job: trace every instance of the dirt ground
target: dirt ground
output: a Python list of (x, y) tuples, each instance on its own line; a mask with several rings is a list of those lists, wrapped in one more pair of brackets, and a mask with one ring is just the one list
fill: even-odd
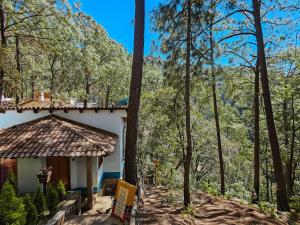
[(80, 215), (69, 216), (64, 223), (66, 225), (111, 225), (112, 223), (110, 216), (110, 211), (112, 203), (112, 198), (109, 196), (98, 196), (96, 199), (95, 204), (92, 210), (87, 211), (83, 213), (79, 216)]
[(299, 222), (290, 223), (284, 222), (278, 219), (273, 219), (258, 211), (259, 210), (240, 203), (235, 201), (226, 200), (217, 198), (204, 193), (199, 193), (192, 201), (196, 202), (193, 216), (185, 213), (182, 208), (168, 205), (165, 200), (166, 192), (159, 189), (152, 189), (151, 191), (147, 190), (145, 193), (144, 206), (140, 206), (138, 212), (138, 219), (139, 224), (148, 225), (156, 224), (163, 225), (183, 225), (187, 224), (204, 225), (236, 225), (240, 224), (251, 225), (273, 225), (296, 224), (300, 224)]

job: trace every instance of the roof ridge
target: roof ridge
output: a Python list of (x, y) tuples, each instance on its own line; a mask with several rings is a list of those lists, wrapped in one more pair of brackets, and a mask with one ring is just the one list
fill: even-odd
[(0, 156), (4, 158), (33, 157), (60, 156), (66, 156), (70, 157), (81, 156), (98, 156), (111, 154), (114, 150), (117, 143), (118, 135), (100, 129), (95, 127), (62, 117), (58, 115), (52, 114), (45, 116), (9, 127), (0, 132)]
[(59, 115), (51, 114), (51, 116), (61, 121), (63, 121), (67, 123), (70, 122), (68, 123), (73, 123), (75, 125), (79, 127), (85, 127), (97, 133), (97, 131), (100, 132), (115, 136), (119, 136), (118, 135), (112, 132), (107, 131), (90, 125), (79, 122), (71, 119), (60, 116)]
[[(52, 119), (53, 117), (56, 121), (57, 122), (59, 123), (68, 129), (73, 132), (77, 135), (84, 139), (85, 140), (92, 143), (93, 144), (94, 144), (96, 143), (92, 140), (88, 138), (84, 135), (83, 135), (71, 126), (68, 126), (67, 122), (63, 120), (66, 119), (56, 115), (52, 115)], [(78, 126), (77, 123), (76, 126)], [(74, 122), (76, 122), (75, 120)]]

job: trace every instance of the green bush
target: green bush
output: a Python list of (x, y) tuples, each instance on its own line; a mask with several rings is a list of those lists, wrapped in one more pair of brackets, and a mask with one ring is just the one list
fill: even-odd
[(52, 186), (51, 183), (48, 187), (46, 197), (46, 201), (47, 207), (51, 214), (55, 211), (59, 201), (58, 199), (58, 195), (56, 191)]
[(56, 189), (57, 191), (59, 201), (60, 201), (64, 200), (66, 193), (65, 187), (63, 182), (61, 181), (63, 180), (59, 180), (59, 182)]
[(45, 198), (42, 192), (40, 187), (38, 187), (33, 199), (33, 202), (37, 210), (38, 215), (40, 215), (45, 212), (46, 208), (46, 205)]
[(8, 182), (6, 182), (3, 187), (0, 196), (0, 225), (25, 225), (26, 221), (26, 211), (21, 198), (16, 197), (13, 186)]
[(268, 202), (262, 201), (260, 201), (258, 205), (259, 205), (260, 210), (265, 214), (271, 216), (273, 218), (277, 217), (276, 216), (276, 210), (277, 210), (276, 206)]
[(290, 199), (290, 204), (291, 208), (297, 211), (298, 212), (300, 212), (300, 196), (292, 196)]
[(203, 191), (208, 193), (214, 196), (218, 196), (219, 195), (219, 191), (218, 187), (216, 183), (211, 183), (209, 184), (208, 182), (204, 182), (201, 186), (202, 186), (202, 189)]
[(11, 184), (11, 185), (13, 188), (16, 194), (17, 192), (17, 179), (13, 171), (11, 170), (10, 169), (9, 174), (7, 180), (8, 183)]
[(244, 185), (241, 183), (234, 183), (229, 185), (225, 194), (225, 198), (229, 199), (233, 197), (235, 197), (242, 200), (251, 201), (251, 192), (245, 189)]
[(37, 210), (35, 206), (32, 201), (31, 197), (27, 194), (23, 199), (23, 203), (27, 212), (26, 221), (26, 225), (36, 225), (38, 219), (38, 215)]

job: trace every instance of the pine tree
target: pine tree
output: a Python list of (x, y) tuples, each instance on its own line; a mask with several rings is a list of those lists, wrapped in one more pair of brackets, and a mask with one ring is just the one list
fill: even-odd
[(46, 199), (46, 203), (47, 207), (51, 214), (54, 213), (59, 202), (58, 195), (54, 188), (53, 188), (51, 184), (50, 184), (47, 189)]
[(57, 188), (56, 188), (58, 196), (59, 201), (60, 201), (64, 200), (66, 193), (65, 186), (62, 180), (59, 180), (58, 185), (57, 183)]
[(0, 225), (6, 225), (10, 224), (17, 225), (25, 225), (26, 221), (26, 214), (27, 214), (21, 198), (16, 197), (14, 190), (14, 189), (10, 183), (6, 182), (3, 187), (0, 196)]
[(33, 202), (37, 210), (38, 214), (39, 215), (40, 215), (46, 211), (46, 205), (45, 198), (42, 192), (40, 187), (38, 187), (36, 192), (34, 196)]
[(26, 221), (26, 225), (36, 225), (38, 218), (37, 210), (35, 206), (32, 201), (31, 197), (30, 197), (27, 193), (23, 199), (23, 203), (27, 212)]

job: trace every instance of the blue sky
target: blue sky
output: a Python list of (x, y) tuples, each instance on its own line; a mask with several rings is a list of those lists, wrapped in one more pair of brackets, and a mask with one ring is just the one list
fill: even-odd
[[(134, 27), (133, 23), (135, 6), (134, 4), (135, 0), (81, 0), (81, 9), (87, 14), (93, 17), (98, 23), (102, 25), (109, 34), (110, 37), (114, 39), (118, 42), (122, 44), (131, 54), (133, 50), (133, 37)], [(151, 10), (155, 7), (157, 7), (160, 2), (164, 2), (164, 0), (146, 0), (146, 10), (145, 43), (145, 55), (149, 54), (151, 50), (151, 45), (152, 41), (158, 39), (158, 34), (151, 31), (150, 16)]]

